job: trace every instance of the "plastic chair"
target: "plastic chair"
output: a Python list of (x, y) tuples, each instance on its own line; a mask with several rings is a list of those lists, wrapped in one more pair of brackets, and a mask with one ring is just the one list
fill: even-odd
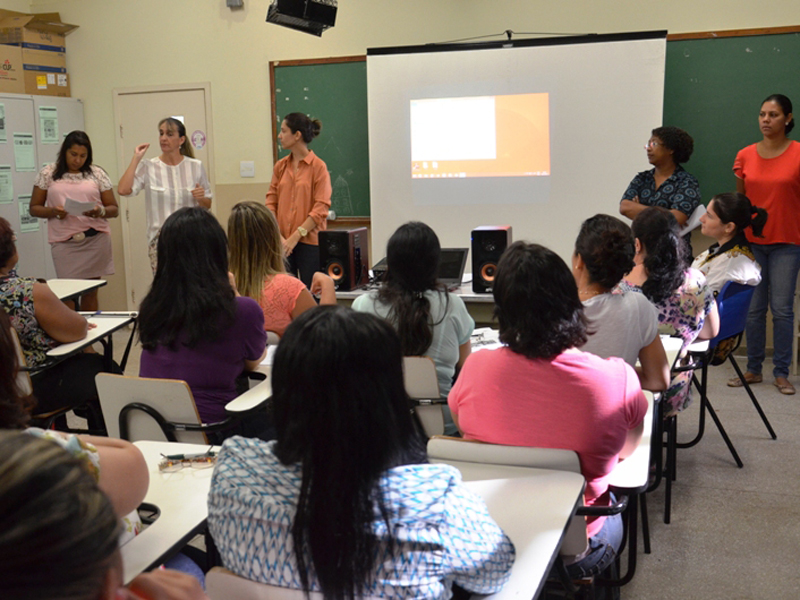
[[(705, 412), (710, 415), (721, 435), (738, 467), (742, 469), (743, 463), (707, 395), (708, 367), (724, 363), (724, 359), (715, 358), (715, 353), (723, 341), (729, 345), (726, 358), (731, 362), (736, 373), (743, 381), (743, 385), (772, 439), (778, 439), (767, 417), (744, 377), (733, 353), (739, 346), (745, 329), (749, 307), (755, 288), (734, 282), (727, 282), (720, 291), (716, 299), (720, 318), (720, 329), (718, 335), (707, 343), (701, 342), (689, 347), (692, 363), (675, 369), (676, 372), (690, 370), (694, 371), (692, 382), (700, 394), (701, 402), (697, 435), (688, 442), (677, 443), (677, 420), (674, 416), (667, 419), (666, 427), (667, 437), (667, 485), (665, 497), (665, 523), (669, 523), (671, 508), (671, 483), (676, 477), (676, 456), (678, 448), (689, 448), (699, 443), (705, 432)], [(696, 377), (699, 369), (701, 378)]]
[(104, 373), (96, 375), (96, 383), (102, 409), (110, 437), (134, 441), (145, 440), (208, 444), (206, 433), (226, 429), (234, 425), (240, 418), (229, 417), (219, 423), (203, 424), (199, 416), (192, 393), (187, 383), (181, 380), (143, 378)]
[(441, 398), (435, 365), (432, 359), (426, 356), (406, 356), (404, 360), (404, 380), (406, 391), (415, 404), (415, 413), (426, 436), (440, 435), (444, 433), (444, 419), (441, 406), (447, 401)]
[[(431, 463), (443, 463), (458, 467), (460, 463), (473, 463), (540, 468), (581, 473), (579, 458), (576, 452), (564, 449), (511, 446), (484, 443), (472, 440), (442, 436), (433, 436), (427, 444), (428, 456)], [(609, 516), (622, 513), (629, 506), (627, 494), (619, 493), (616, 504), (606, 507), (586, 507), (581, 503), (567, 529), (559, 553), (564, 556), (576, 556), (587, 548), (588, 540), (585, 516)], [(563, 563), (559, 560), (556, 565), (559, 571), (561, 582), (570, 593), (574, 593), (578, 590), (570, 580)], [(619, 580), (597, 581), (606, 587), (617, 587), (629, 581), (627, 577)], [(580, 583), (589, 585), (594, 593), (595, 580), (585, 580)], [(624, 537), (620, 551), (624, 549), (626, 542)], [(633, 545), (631, 551), (635, 552)]]

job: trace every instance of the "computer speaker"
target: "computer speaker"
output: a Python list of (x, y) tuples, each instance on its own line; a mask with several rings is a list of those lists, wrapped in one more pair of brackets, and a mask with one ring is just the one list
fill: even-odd
[(481, 226), (472, 230), (471, 235), (472, 263), (472, 287), (474, 293), (491, 293), (496, 275), (498, 262), (505, 249), (512, 243), (512, 226)]
[(330, 276), (333, 280), (337, 291), (348, 291), (367, 284), (369, 280), (368, 265), (368, 243), (366, 227), (347, 230), (328, 230), (319, 232), (320, 270)]

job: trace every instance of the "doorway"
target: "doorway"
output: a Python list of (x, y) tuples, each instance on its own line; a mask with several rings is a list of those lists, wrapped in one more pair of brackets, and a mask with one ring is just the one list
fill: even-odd
[[(213, 193), (215, 176), (211, 116), (210, 83), (117, 89), (113, 91), (118, 170), (120, 177), (130, 164), (136, 146), (143, 143), (151, 144), (144, 159), (152, 158), (160, 154), (158, 139), (158, 122), (169, 115), (183, 121), (196, 158), (202, 161)], [(120, 197), (121, 219), (124, 249), (128, 310), (137, 310), (140, 303), (152, 283), (152, 273), (148, 256), (144, 194), (143, 190), (136, 197)], [(212, 201), (212, 210), (216, 215), (216, 202)]]

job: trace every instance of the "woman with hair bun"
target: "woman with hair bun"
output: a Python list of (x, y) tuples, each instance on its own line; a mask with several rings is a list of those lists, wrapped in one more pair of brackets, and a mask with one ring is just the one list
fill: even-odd
[(688, 161), (693, 151), (693, 140), (688, 133), (678, 127), (666, 126), (652, 130), (652, 135), (645, 147), (649, 163), (655, 168), (637, 174), (631, 182), (620, 203), (620, 213), (632, 220), (647, 207), (657, 206), (670, 210), (680, 226), (685, 225), (694, 210), (700, 203), (701, 198), (697, 179), (682, 168), (682, 164)]
[(318, 232), (326, 229), (327, 217), (331, 202), (332, 188), (327, 166), (307, 145), (320, 134), (322, 125), (319, 120), (310, 118), (303, 113), (295, 112), (287, 115), (282, 122), (278, 140), (284, 150), (289, 150), (290, 154), (275, 164), (272, 180), (266, 198), (266, 206), (276, 215), (284, 248), (289, 274), (298, 275), (307, 287), (311, 286), (313, 274), (319, 270)]
[[(658, 333), (658, 311), (642, 294), (613, 289), (634, 266), (634, 243), (630, 228), (618, 219), (607, 215), (599, 214), (583, 222), (576, 243), (572, 263), (572, 270), (588, 322), (589, 339), (580, 349), (604, 358), (619, 357), (635, 368), (643, 389), (662, 391), (668, 387), (670, 367)], [(635, 366), (638, 359), (642, 366)]]
[[(658, 309), (660, 326), (683, 340), (680, 356), (682, 361), (687, 355), (688, 346), (697, 339), (711, 339), (719, 332), (719, 318), (713, 294), (701, 272), (688, 267), (688, 248), (680, 236), (678, 224), (671, 212), (659, 207), (648, 207), (633, 220), (632, 229), (635, 240), (634, 267), (618, 287), (622, 290), (634, 290), (642, 292)], [(670, 413), (674, 414), (684, 409), (690, 403), (690, 391), (691, 371), (676, 374), (665, 394)]]
[(745, 233), (746, 228), (750, 228), (753, 236), (763, 238), (762, 232), (767, 220), (767, 213), (764, 209), (752, 206), (750, 200), (742, 193), (724, 193), (716, 196), (710, 201), (705, 214), (701, 218), (702, 234), (714, 238), (716, 242), (694, 260), (692, 267), (702, 272), (706, 277), (707, 283), (714, 293), (718, 293), (727, 281), (731, 281), (755, 287), (761, 280), (761, 268), (756, 261)]
[[(795, 395), (795, 388), (787, 379), (791, 362), (794, 336), (794, 300), (797, 277), (800, 270), (800, 153), (800, 143), (789, 139), (787, 135), (795, 126), (790, 98), (780, 94), (772, 94), (762, 103), (758, 118), (763, 140), (739, 150), (732, 168), (737, 178), (737, 192), (747, 195), (753, 205), (765, 209), (771, 217), (764, 228), (762, 238), (756, 239), (753, 233), (745, 232), (756, 260), (761, 267), (762, 281), (757, 287), (751, 302), (746, 330), (748, 361), (745, 379), (750, 383), (763, 382), (762, 365), (765, 358), (766, 334), (766, 317), (768, 304), (773, 316), (773, 368), (774, 384), (782, 394)], [(736, 377), (727, 382), (730, 387), (739, 387), (743, 383)]]

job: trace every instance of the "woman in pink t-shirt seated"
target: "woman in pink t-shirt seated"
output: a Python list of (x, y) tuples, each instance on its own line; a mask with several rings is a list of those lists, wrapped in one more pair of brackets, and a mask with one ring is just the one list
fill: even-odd
[(264, 312), (265, 329), (282, 336), (289, 324), (307, 310), (317, 305), (314, 295), (319, 296), (319, 304), (331, 305), (336, 303), (335, 288), (331, 278), (320, 272), (314, 273), (309, 291), (299, 279), (286, 273), (285, 258), (277, 221), (271, 211), (261, 203), (253, 201), (241, 201), (233, 207), (228, 222), (230, 268), (235, 278), (240, 293), (257, 301)]
[[(585, 500), (587, 505), (606, 506), (611, 500), (607, 479), (618, 461), (632, 452), (640, 440), (647, 406), (635, 370), (619, 358), (604, 359), (576, 349), (587, 341), (587, 323), (574, 278), (564, 261), (553, 252), (539, 245), (516, 242), (507, 249), (499, 263), (493, 292), (501, 339), (506, 346), (499, 349), (475, 351), (469, 356), (447, 400), (455, 421), (465, 438), (497, 444), (574, 450), (579, 455), (582, 473), (586, 479)], [(622, 538), (621, 516), (587, 518), (590, 543), (585, 553), (565, 560), (570, 576), (579, 577), (603, 572), (616, 557)]]

